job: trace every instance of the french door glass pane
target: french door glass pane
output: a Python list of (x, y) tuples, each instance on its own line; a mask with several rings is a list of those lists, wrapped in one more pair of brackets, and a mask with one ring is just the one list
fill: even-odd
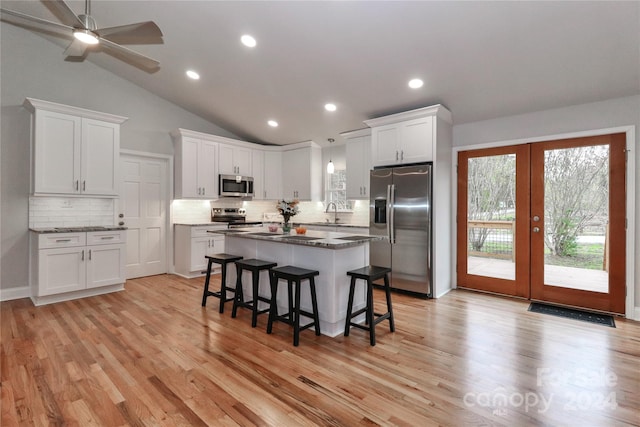
[(609, 145), (596, 145), (571, 148), (546, 150), (544, 158), (544, 240), (545, 246), (544, 281), (545, 285), (608, 293), (608, 261), (607, 254), (609, 190)]
[(467, 270), (468, 274), (493, 277), (511, 280), (515, 280), (515, 217), (516, 159), (515, 154), (471, 158), (468, 161), (468, 192), (467, 227), (468, 233), (467, 246)]

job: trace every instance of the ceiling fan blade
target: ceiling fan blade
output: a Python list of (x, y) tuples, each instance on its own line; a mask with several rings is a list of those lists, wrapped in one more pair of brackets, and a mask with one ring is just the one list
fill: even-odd
[(116, 55), (118, 55), (132, 59), (136, 63), (140, 65), (144, 68), (150, 70), (155, 70), (159, 68), (160, 63), (153, 59), (132, 50), (128, 48), (121, 46), (106, 39), (102, 38), (100, 40), (100, 46), (101, 46), (110, 50)]
[(73, 28), (65, 25), (24, 14), (14, 11), (0, 8), (1, 16), (2, 20), (31, 28), (35, 30), (59, 34), (68, 37), (72, 37)]
[(74, 38), (74, 39), (64, 52), (64, 56), (75, 57), (81, 57), (85, 56), (87, 45), (79, 40)]
[(50, 0), (45, 3), (56, 11), (59, 19), (65, 24), (71, 27), (78, 28), (86, 28), (84, 23), (80, 19), (69, 7), (64, 1), (60, 0)]
[(163, 35), (159, 27), (152, 21), (146, 21), (120, 26), (103, 28), (97, 29), (96, 32), (100, 37), (106, 38), (117, 43), (125, 43), (125, 40), (132, 40), (130, 44), (142, 44), (149, 40), (153, 40), (146, 43), (162, 43), (162, 39)]

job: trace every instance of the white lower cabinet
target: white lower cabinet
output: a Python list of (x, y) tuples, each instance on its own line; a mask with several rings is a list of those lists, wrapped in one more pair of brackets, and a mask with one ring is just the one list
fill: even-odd
[[(226, 229), (228, 225), (187, 225), (177, 224), (174, 226), (175, 238), (174, 256), (175, 260), (175, 274), (188, 278), (200, 277), (206, 269), (208, 263), (204, 256), (224, 252), (224, 234), (209, 233), (209, 231)], [(218, 274), (220, 266), (217, 264), (213, 264), (214, 272)]]
[(124, 230), (112, 231), (61, 233), (32, 233), (31, 276), (32, 299), (36, 305), (101, 294), (122, 289), (125, 281), (126, 235)]

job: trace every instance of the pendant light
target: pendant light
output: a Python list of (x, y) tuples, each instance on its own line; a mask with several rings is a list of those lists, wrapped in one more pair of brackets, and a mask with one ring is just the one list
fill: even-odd
[(327, 165), (327, 173), (329, 174), (333, 174), (334, 172), (334, 165), (331, 158), (332, 156), (332, 150), (331, 145), (334, 141), (333, 137), (328, 139), (330, 146), (330, 160), (328, 164)]

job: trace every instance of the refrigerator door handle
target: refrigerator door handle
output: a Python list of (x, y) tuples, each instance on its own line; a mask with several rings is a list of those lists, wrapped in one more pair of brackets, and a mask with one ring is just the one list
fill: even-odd
[(388, 210), (389, 210), (387, 218), (388, 218), (387, 223), (389, 238), (391, 244), (395, 244), (395, 220), (394, 222), (395, 214), (395, 184), (388, 185)]

